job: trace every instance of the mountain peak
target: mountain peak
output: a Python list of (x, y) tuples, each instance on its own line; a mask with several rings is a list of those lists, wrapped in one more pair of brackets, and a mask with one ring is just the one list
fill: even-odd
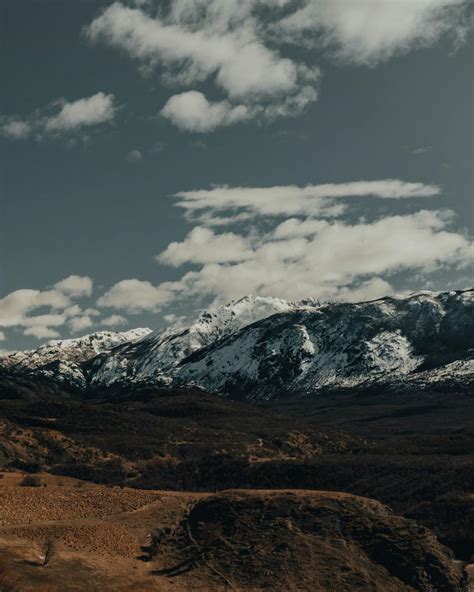
[(80, 388), (102, 388), (114, 385), (132, 387), (142, 385), (192, 385), (217, 394), (252, 399), (310, 394), (325, 388), (342, 388), (366, 385), (395, 385), (398, 390), (408, 383), (421, 388), (442, 382), (467, 385), (474, 379), (473, 355), (474, 347), (474, 291), (425, 292), (353, 304), (349, 303), (327, 302), (322, 305), (313, 298), (294, 303), (276, 298), (248, 295), (224, 305), (200, 311), (187, 320), (181, 320), (162, 331), (152, 332), (148, 329), (137, 329), (122, 333), (100, 332), (75, 339), (50, 342), (31, 352), (18, 352), (2, 360), (2, 365), (38, 374)]

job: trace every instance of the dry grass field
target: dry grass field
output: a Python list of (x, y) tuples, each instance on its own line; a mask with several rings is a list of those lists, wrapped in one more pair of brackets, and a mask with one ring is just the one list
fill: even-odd
[[(282, 592), (288, 590), (335, 591), (410, 592), (414, 590), (445, 592), (465, 590), (461, 568), (438, 543), (430, 532), (394, 514), (376, 501), (336, 492), (282, 491), (228, 491), (217, 494), (140, 490), (124, 487), (96, 485), (70, 478), (38, 473), (32, 486), (23, 484), (25, 475), (18, 471), (0, 473), (0, 583), (1, 592), (169, 591), (273, 590)], [(394, 557), (411, 573), (395, 573), (392, 563)], [(50, 561), (44, 566), (47, 545), (52, 549)], [(430, 587), (436, 581), (439, 588)]]

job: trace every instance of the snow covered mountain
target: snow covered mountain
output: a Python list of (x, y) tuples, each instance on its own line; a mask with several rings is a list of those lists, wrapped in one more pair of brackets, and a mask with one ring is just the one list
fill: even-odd
[(423, 292), (403, 298), (388, 298), (355, 304), (339, 303), (320, 304), (314, 300), (292, 303), (273, 298), (247, 297), (224, 306), (204, 311), (185, 321), (181, 321), (161, 332), (140, 329), (123, 333), (101, 333), (74, 340), (51, 342), (32, 352), (18, 352), (0, 361), (1, 366), (44, 377), (79, 390), (102, 391), (111, 387), (139, 388), (144, 385), (193, 385), (221, 395), (252, 400), (304, 395), (326, 388), (362, 387), (374, 385), (397, 389), (453, 386), (465, 389), (474, 384), (474, 290), (443, 292)]
[(17, 351), (0, 359), (0, 367), (22, 374), (30, 374), (52, 379), (71, 386), (82, 388), (86, 386), (87, 382), (83, 366), (88, 361), (105, 352), (109, 352), (120, 345), (132, 343), (143, 338), (152, 332), (149, 328), (138, 328), (123, 332), (102, 331), (74, 339), (56, 340), (48, 341), (35, 350)]
[(421, 293), (403, 299), (385, 298), (375, 301), (356, 304), (334, 303), (323, 305), (316, 309), (300, 309), (278, 314), (249, 326), (189, 356), (177, 369), (175, 380), (178, 384), (195, 384), (212, 392), (226, 393), (238, 398), (257, 399), (311, 393), (322, 388), (336, 388), (391, 383), (399, 389), (410, 385), (420, 387), (454, 383), (464, 386), (474, 381), (474, 290), (461, 292)]
[(288, 302), (276, 298), (247, 296), (223, 306), (213, 308), (199, 312), (191, 318), (180, 320), (162, 332), (152, 333), (139, 342), (119, 348), (110, 353), (100, 356), (94, 361), (91, 376), (91, 383), (100, 386), (109, 386), (123, 381), (130, 382), (170, 384), (173, 380), (176, 367), (191, 354), (215, 343), (224, 338), (253, 323), (278, 313), (284, 313), (304, 307), (314, 307), (318, 303), (310, 301), (306, 304)]

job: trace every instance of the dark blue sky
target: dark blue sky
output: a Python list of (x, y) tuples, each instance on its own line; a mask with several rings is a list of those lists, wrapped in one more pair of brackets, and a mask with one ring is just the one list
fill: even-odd
[[(322, 46), (291, 45), (264, 39), (262, 44), (293, 61), (322, 69), (316, 85), (319, 97), (300, 111), (274, 119), (258, 115), (269, 100), (247, 95), (235, 96), (215, 84), (215, 72), (178, 87), (165, 78), (168, 70), (179, 66), (138, 59), (127, 45), (120, 47), (105, 35), (92, 42), (83, 31), (110, 3), (104, 2), (5, 1), (1, 14), (2, 50), (0, 60), (4, 81), (0, 102), (4, 127), (13, 121), (27, 122), (31, 129), (26, 137), (14, 137), (6, 131), (0, 139), (2, 171), (2, 296), (20, 289), (46, 290), (70, 275), (92, 277), (95, 291), (70, 298), (82, 308), (75, 318), (89, 317), (92, 324), (76, 323), (82, 333), (99, 328), (102, 317), (113, 313), (129, 319), (129, 324), (161, 325), (161, 314), (187, 312), (198, 304), (234, 295), (231, 289), (222, 292), (209, 281), (203, 288), (200, 276), (189, 285), (173, 288), (174, 297), (133, 308), (114, 299), (114, 306), (97, 305), (96, 300), (120, 280), (132, 279), (150, 283), (158, 290), (163, 282), (180, 280), (187, 271), (200, 272), (205, 265), (233, 266), (231, 259), (181, 257), (181, 263), (163, 264), (153, 259), (173, 241), (182, 242), (195, 225), (207, 225), (186, 220), (173, 194), (219, 186), (254, 188), (295, 185), (300, 186), (394, 179), (440, 188), (435, 196), (406, 199), (357, 198), (337, 224), (373, 223), (385, 217), (414, 214), (421, 209), (454, 211), (448, 225), (435, 230), (467, 238), (473, 227), (473, 119), (472, 36), (459, 43), (442, 35), (425, 47), (405, 47), (388, 58), (360, 64)], [(355, 289), (376, 275), (396, 291), (451, 287), (471, 283), (473, 269), (465, 266), (466, 249), (461, 245), (462, 255), (444, 251), (431, 260), (430, 274), (424, 274), (424, 263), (398, 264), (372, 272), (370, 265), (353, 276), (340, 270), (331, 286), (335, 297), (341, 297), (340, 288)], [(191, 90), (202, 92), (208, 100), (249, 106), (257, 113), (231, 125), (218, 125), (202, 133), (190, 131), (159, 114), (169, 97)], [(46, 121), (67, 104), (99, 93), (114, 97), (113, 116), (95, 125), (85, 124), (48, 134)], [(253, 239), (252, 249), (261, 248), (275, 228), (287, 218), (307, 219), (308, 212), (267, 216), (260, 211), (253, 219), (212, 228), (212, 240), (221, 234)], [(65, 336), (72, 332), (69, 320), (25, 336), (28, 321), (5, 324), (5, 349), (32, 344), (54, 332)], [(278, 297), (293, 297), (274, 278), (253, 288), (266, 296), (274, 285)], [(209, 29), (210, 18), (179, 23), (184, 30)], [(29, 304), (26, 317), (54, 311)], [(326, 291), (310, 284), (311, 295), (325, 297)], [(156, 17), (156, 11), (141, 7), (148, 20)], [(171, 18), (162, 5), (161, 22)], [(234, 297), (241, 296), (237, 279)], [(228, 208), (234, 217), (240, 208)], [(99, 313), (83, 313), (88, 307)]]

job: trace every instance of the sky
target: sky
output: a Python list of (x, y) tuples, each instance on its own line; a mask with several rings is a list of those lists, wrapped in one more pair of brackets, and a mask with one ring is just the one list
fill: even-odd
[(36, 346), (47, 339), (77, 336), (99, 330), (123, 330), (140, 326), (159, 328), (197, 309), (253, 294), (296, 301), (307, 298), (356, 302), (421, 290), (463, 289), (473, 286), (474, 228), (473, 165), (474, 116), (472, 6), (468, 0), (122, 0), (5, 0), (0, 11), (1, 67), (4, 82), (0, 98), (1, 248), (0, 347), (4, 352)]

